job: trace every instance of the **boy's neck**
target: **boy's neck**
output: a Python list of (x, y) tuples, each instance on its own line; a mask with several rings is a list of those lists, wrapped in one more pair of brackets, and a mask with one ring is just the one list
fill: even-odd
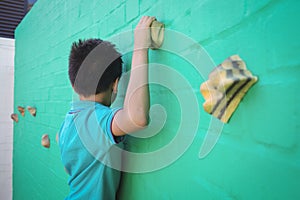
[(80, 95), (79, 96), (80, 100), (83, 101), (92, 101), (97, 102), (106, 106), (110, 106), (111, 104), (111, 92), (107, 92), (109, 91), (105, 92), (102, 92), (96, 95), (92, 95), (87, 97)]

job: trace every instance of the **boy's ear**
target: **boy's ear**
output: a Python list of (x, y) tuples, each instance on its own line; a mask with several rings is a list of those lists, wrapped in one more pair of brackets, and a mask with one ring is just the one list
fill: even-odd
[(119, 78), (118, 78), (113, 82), (112, 89), (113, 89), (113, 93), (117, 93), (118, 89)]

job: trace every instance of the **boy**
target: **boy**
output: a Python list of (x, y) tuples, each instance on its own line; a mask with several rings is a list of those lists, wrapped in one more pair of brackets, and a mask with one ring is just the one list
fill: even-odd
[(113, 99), (112, 95), (116, 94), (119, 79), (121, 75), (122, 62), (120, 54), (114, 49), (114, 45), (99, 39), (90, 39), (73, 43), (69, 59), (69, 76), (73, 89), (79, 94), (80, 100), (72, 103), (72, 108), (67, 114), (59, 133), (59, 143), (62, 161), (69, 176), (70, 193), (66, 199), (104, 199), (106, 200), (115, 199), (120, 179), (120, 172), (107, 166), (105, 163), (121, 158), (110, 154), (110, 149), (118, 143), (121, 143), (124, 135), (143, 129), (148, 124), (149, 101), (148, 78), (148, 50), (151, 44), (150, 29), (150, 25), (156, 18), (145, 16), (140, 19), (134, 33), (134, 49), (132, 59), (131, 73), (125, 98), (123, 108), (119, 109), (113, 109), (109, 108)]

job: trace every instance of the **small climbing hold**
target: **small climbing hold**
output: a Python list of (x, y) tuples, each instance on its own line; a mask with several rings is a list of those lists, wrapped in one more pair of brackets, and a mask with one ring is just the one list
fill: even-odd
[(25, 108), (21, 106), (18, 106), (17, 108), (20, 113), (24, 118), (25, 115)]
[(163, 42), (164, 38), (164, 24), (155, 20), (155, 21), (152, 22), (151, 27), (151, 39), (152, 43), (151, 45), (151, 49), (156, 49), (160, 48)]
[(16, 122), (18, 122), (18, 115), (14, 113), (12, 114), (11, 115), (11, 119)]
[(27, 109), (29, 111), (31, 115), (35, 117), (36, 115), (36, 108), (34, 107), (28, 106)]
[(46, 134), (42, 135), (41, 143), (43, 147), (44, 146), (46, 148), (50, 148), (50, 142), (49, 135), (47, 134)]

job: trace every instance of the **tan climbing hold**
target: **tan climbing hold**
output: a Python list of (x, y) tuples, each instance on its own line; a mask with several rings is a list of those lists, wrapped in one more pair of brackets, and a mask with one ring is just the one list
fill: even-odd
[(49, 135), (47, 134), (46, 134), (42, 135), (41, 143), (43, 147), (44, 146), (46, 148), (50, 148), (50, 142)]
[(18, 122), (18, 115), (14, 113), (12, 114), (11, 115), (11, 119), (16, 122)]
[(28, 106), (27, 109), (31, 115), (35, 117), (36, 115), (36, 108), (34, 107)]
[(25, 115), (25, 108), (21, 106), (18, 106), (17, 108), (20, 113), (24, 118)]
[(156, 21), (153, 21), (151, 25), (151, 49), (156, 49), (160, 48), (163, 42), (164, 38), (164, 24), (160, 22)]
[(200, 91), (204, 97), (205, 101), (203, 105), (205, 111), (210, 114), (221, 120), (222, 122), (227, 123), (235, 110), (246, 93), (250, 89), (253, 84), (257, 82), (257, 77), (252, 75), (252, 73), (248, 70), (247, 70), (245, 62), (237, 55), (233, 55), (228, 58), (222, 63), (215, 68), (209, 75), (209, 79), (205, 82), (200, 85)]

